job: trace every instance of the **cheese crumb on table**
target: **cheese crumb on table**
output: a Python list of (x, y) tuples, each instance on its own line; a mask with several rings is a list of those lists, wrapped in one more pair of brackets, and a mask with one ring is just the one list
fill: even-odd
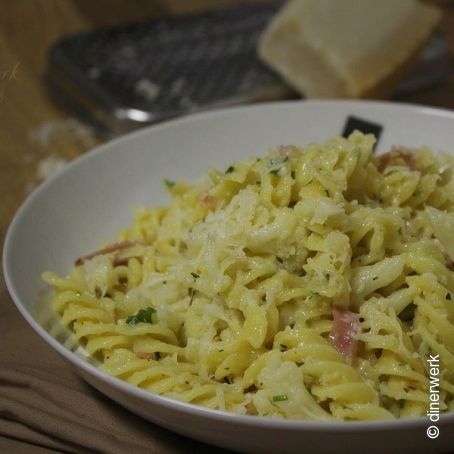
[(66, 166), (67, 162), (66, 160), (60, 157), (54, 155), (50, 155), (42, 159), (38, 162), (37, 169), (37, 175), (41, 180), (45, 180), (49, 178), (60, 171)]

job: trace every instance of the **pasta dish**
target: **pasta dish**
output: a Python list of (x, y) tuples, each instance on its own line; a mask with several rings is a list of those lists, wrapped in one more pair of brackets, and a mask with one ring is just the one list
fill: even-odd
[(348, 138), (334, 138), (326, 143), (303, 146), (284, 145), (269, 151), (266, 156), (234, 163), (223, 170), (209, 170), (209, 178), (192, 184), (164, 180), (171, 197), (169, 206), (137, 209), (132, 225), (101, 249), (77, 260), (67, 277), (48, 272), (42, 276), (53, 288), (52, 306), (88, 353), (98, 358), (103, 371), (153, 393), (212, 408), (242, 414), (279, 418), (329, 420), (363, 420), (425, 416), (430, 409), (430, 357), (439, 360), (439, 412), (454, 410), (454, 192), (453, 157), (433, 153), (429, 148), (411, 149), (397, 146), (382, 156), (373, 155), (374, 137), (355, 132)]

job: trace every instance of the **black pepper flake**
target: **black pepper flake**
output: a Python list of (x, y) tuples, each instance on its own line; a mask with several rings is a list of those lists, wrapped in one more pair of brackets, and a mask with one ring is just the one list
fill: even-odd
[(452, 298), (450, 293), (447, 293), (446, 295), (446, 299), (449, 300), (453, 299)]
[(190, 297), (189, 306), (191, 306), (196, 292), (197, 291), (192, 288), (189, 288), (188, 291), (188, 296)]
[(253, 393), (257, 391), (257, 388), (254, 383), (253, 385), (250, 386), (244, 390), (247, 393)]

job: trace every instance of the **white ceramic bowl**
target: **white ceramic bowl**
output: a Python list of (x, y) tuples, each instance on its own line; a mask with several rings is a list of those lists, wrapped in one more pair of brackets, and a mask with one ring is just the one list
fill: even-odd
[(323, 141), (342, 132), (347, 116), (352, 115), (380, 124), (383, 128), (377, 151), (384, 151), (396, 144), (411, 146), (429, 145), (435, 149), (454, 152), (454, 113), (430, 108), (374, 102), (305, 101), (259, 105), (200, 114), (141, 130), (102, 146), (78, 159), (35, 191), (22, 206), (9, 228), (4, 247), (4, 274), (9, 291), (19, 310), (34, 330), (73, 365), (84, 379), (100, 391), (134, 412), (166, 428), (211, 444), (248, 452), (397, 452), (442, 452), (454, 447), (454, 414), (443, 415), (437, 424), (441, 435), (436, 439), (429, 439), (426, 434), (427, 427), (433, 424), (426, 418), (393, 421), (340, 423), (304, 421), (288, 421), (236, 415), (195, 406), (151, 394), (105, 374), (83, 356), (83, 351), (70, 342), (67, 333), (54, 329), (52, 322), (40, 320), (34, 308), (41, 290), (45, 288), (40, 276), (44, 269), (67, 273), (76, 258), (96, 249), (100, 243), (114, 237), (117, 231), (130, 223), (133, 206), (162, 204), (167, 198), (162, 186), (163, 178), (192, 180), (205, 174), (210, 165), (223, 168), (233, 160), (263, 153), (270, 147), (282, 144), (304, 144)]

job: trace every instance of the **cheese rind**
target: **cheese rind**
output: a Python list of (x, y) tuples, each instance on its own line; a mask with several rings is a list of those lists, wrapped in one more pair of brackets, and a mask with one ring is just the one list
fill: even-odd
[(261, 58), (280, 74), (295, 88), (307, 97), (356, 98), (368, 96), (382, 97), (390, 93), (410, 63), (414, 61), (439, 19), (438, 8), (412, 0), (291, 0), (275, 17), (260, 40), (259, 51)]

